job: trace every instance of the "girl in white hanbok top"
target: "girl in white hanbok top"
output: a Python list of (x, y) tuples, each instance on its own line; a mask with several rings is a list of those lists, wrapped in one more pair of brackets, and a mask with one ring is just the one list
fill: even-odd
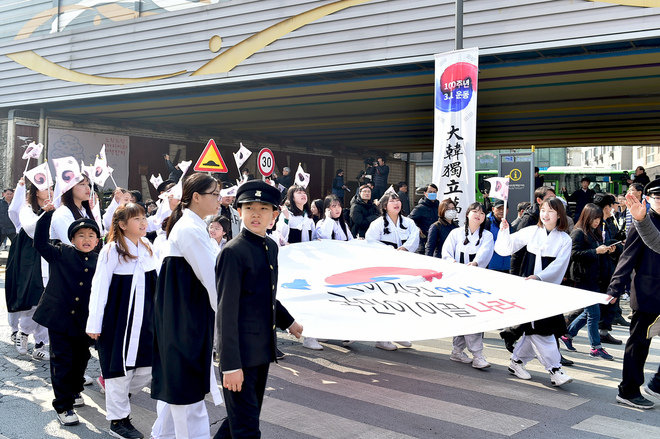
[[(511, 235), (508, 222), (503, 218), (494, 251), (503, 256), (507, 256), (525, 247), (527, 251), (521, 266), (521, 275), (527, 279), (560, 284), (565, 276), (570, 261), (572, 241), (566, 230), (568, 230), (568, 220), (563, 203), (558, 198), (549, 198), (540, 204), (539, 225), (529, 226)], [(536, 357), (550, 374), (552, 386), (559, 386), (572, 381), (571, 377), (564, 373), (561, 367), (561, 357), (556, 338), (566, 333), (566, 327), (563, 315), (554, 316), (522, 325), (525, 334), (516, 345), (511, 356), (509, 372), (523, 379), (532, 379), (525, 367), (526, 363)], [(548, 301), (555, 299), (552, 297), (547, 297)]]
[(36, 307), (39, 302), (48, 279), (48, 264), (34, 249), (33, 242), (36, 225), (41, 209), (52, 196), (50, 188), (39, 190), (35, 185), (31, 184), (26, 198), (25, 179), (21, 178), (15, 191), (15, 195), (10, 207), (10, 215), (12, 208), (16, 213), (11, 218), (18, 231), (17, 237), (12, 244), (6, 268), (6, 280), (5, 291), (7, 307), (13, 334), (16, 338), (15, 346), (19, 354), (27, 355), (28, 341), (28, 335), (32, 334), (35, 340), (35, 344), (32, 354), (33, 358), (39, 360), (50, 360), (47, 329), (33, 320)]
[(61, 204), (55, 211), (52, 217), (50, 232), (50, 240), (58, 240), (65, 244), (71, 245), (68, 235), (68, 228), (73, 221), (80, 218), (86, 218), (95, 219), (90, 204), (91, 186), (90, 181), (87, 176), (83, 176), (83, 179), (69, 190), (61, 195)]
[(369, 241), (378, 241), (391, 246), (398, 250), (408, 251), (414, 253), (417, 249), (419, 245), (419, 230), (414, 221), (401, 215), (401, 202), (397, 194), (389, 192), (382, 196), (379, 202), (382, 209), (382, 216), (374, 220), (370, 225), (365, 235), (365, 239)]
[(316, 223), (317, 235), (320, 239), (331, 239), (345, 241), (353, 240), (354, 238), (343, 216), (343, 209), (340, 199), (335, 195), (330, 195), (325, 197), (323, 204), (323, 208), (324, 216)]
[[(493, 254), (494, 240), (491, 232), (485, 229), (485, 220), (486, 216), (483, 206), (478, 202), (470, 204), (466, 211), (465, 228), (456, 228), (450, 232), (442, 247), (442, 258), (471, 266), (486, 268)], [(460, 335), (453, 338), (453, 349), (450, 356), (451, 360), (468, 364), (472, 362), (472, 367), (480, 369), (491, 367), (483, 354), (483, 333)], [(473, 355), (472, 360), (464, 351), (466, 347)]]
[(149, 242), (145, 237), (147, 230), (147, 217), (143, 207), (135, 203), (127, 203), (118, 207), (114, 212), (106, 244), (100, 252), (95, 273), (93, 278), (86, 331), (89, 336), (97, 341), (102, 374), (105, 380), (106, 418), (110, 423), (110, 431), (122, 437), (137, 432), (128, 418), (131, 411), (129, 395), (137, 393), (151, 382), (153, 347), (153, 315), (155, 288), (159, 266)]
[(286, 204), (290, 213), (288, 217), (280, 214), (277, 224), (276, 230), (284, 230), (287, 226), (289, 231), (288, 238), (288, 243), (291, 244), (302, 242), (309, 242), (317, 239), (316, 227), (313, 220), (310, 216), (310, 211), (306, 189), (301, 186), (293, 185), (288, 189)]
[[(382, 216), (374, 220), (370, 225), (365, 234), (366, 241), (378, 241), (393, 247), (398, 251), (404, 251), (415, 252), (419, 244), (419, 230), (414, 221), (401, 215), (401, 202), (397, 194), (393, 192), (387, 192), (380, 198), (379, 203), (382, 210)], [(398, 348), (392, 342), (386, 341), (376, 341), (376, 347), (385, 350), (395, 350)], [(412, 343), (408, 341), (395, 342), (405, 347), (411, 347)]]

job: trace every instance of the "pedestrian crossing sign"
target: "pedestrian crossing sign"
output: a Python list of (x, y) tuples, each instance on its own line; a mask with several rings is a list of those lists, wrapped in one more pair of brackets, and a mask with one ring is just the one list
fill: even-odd
[(210, 139), (196, 164), (194, 168), (195, 171), (210, 172), (227, 173), (228, 169), (213, 139)]

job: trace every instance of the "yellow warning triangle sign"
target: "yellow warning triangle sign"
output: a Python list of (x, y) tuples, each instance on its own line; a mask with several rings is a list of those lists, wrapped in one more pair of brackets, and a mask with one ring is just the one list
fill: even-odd
[(194, 168), (194, 171), (227, 173), (228, 169), (213, 139), (210, 139), (196, 164)]

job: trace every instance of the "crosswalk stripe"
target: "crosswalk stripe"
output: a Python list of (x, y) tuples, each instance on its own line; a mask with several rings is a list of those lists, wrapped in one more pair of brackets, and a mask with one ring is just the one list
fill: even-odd
[(315, 372), (311, 370), (295, 366), (293, 372), (277, 366), (270, 369), (272, 375), (294, 384), (348, 398), (448, 422), (494, 433), (510, 436), (537, 424), (538, 422), (520, 417), (499, 413), (407, 393), (348, 380), (342, 380), (337, 377)]
[[(524, 381), (514, 377), (506, 370), (492, 372), (501, 373), (511, 377), (511, 383), (504, 384), (470, 376), (424, 368), (389, 361), (385, 362), (365, 356), (355, 356), (342, 361), (342, 366), (349, 366), (354, 363), (360, 365), (361, 370), (377, 370), (385, 373), (416, 380), (486, 394), (492, 396), (516, 400), (525, 403), (531, 403), (564, 410), (569, 410), (587, 402), (589, 400), (568, 394), (555, 388), (550, 388), (544, 383), (532, 380)], [(549, 382), (549, 376), (543, 378)], [(534, 391), (530, 391), (530, 387), (535, 387)]]
[[(266, 397), (261, 415), (261, 421), (287, 428), (314, 437), (326, 439), (356, 438), (403, 439), (414, 437), (355, 421), (278, 399)], [(313, 420), (313, 422), (301, 422), (301, 419)]]
[(608, 417), (595, 415), (571, 427), (574, 429), (618, 439), (632, 439), (660, 437), (660, 427), (657, 427), (618, 419), (615, 417)]

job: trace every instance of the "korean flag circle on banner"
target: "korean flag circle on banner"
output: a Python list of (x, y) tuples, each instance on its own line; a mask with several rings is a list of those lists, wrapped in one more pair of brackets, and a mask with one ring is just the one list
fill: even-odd
[(468, 106), (477, 86), (478, 68), (473, 64), (465, 62), (458, 62), (451, 65), (444, 70), (436, 84), (436, 108), (443, 112), (457, 112), (462, 110)]

